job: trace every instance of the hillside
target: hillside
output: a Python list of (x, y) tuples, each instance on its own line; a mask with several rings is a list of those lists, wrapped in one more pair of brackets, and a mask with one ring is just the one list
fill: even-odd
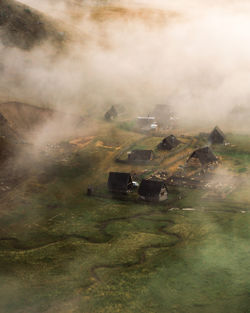
[(14, 131), (11, 127), (7, 119), (0, 113), (0, 163), (14, 153), (13, 152), (16, 150), (16, 145), (20, 142), (20, 138), (17, 132)]
[(72, 114), (54, 110), (47, 108), (43, 108), (25, 103), (17, 102), (5, 102), (0, 104), (0, 113), (7, 119), (10, 126), (13, 130), (15, 132), (26, 141), (31, 143), (35, 141), (37, 144), (37, 139), (40, 138), (44, 143), (48, 140), (56, 141), (73, 136), (77, 136), (78, 134), (86, 133), (87, 121), (81, 116), (77, 114)]
[(160, 26), (170, 21), (171, 20), (179, 17), (179, 14), (177, 12), (164, 10), (153, 8), (146, 8), (133, 6), (128, 7), (109, 5), (104, 6), (95, 6), (91, 8), (90, 13), (90, 17), (93, 21), (98, 22), (108, 22), (112, 21), (112, 22), (120, 20), (126, 22), (136, 22), (136, 21), (145, 23), (151, 26)]
[(3, 137), (8, 138), (13, 140), (17, 140), (18, 138), (18, 134), (13, 130), (9, 124), (8, 120), (0, 113), (0, 136)]
[(53, 117), (53, 112), (52, 110), (40, 108), (35, 106), (24, 103), (16, 102), (5, 102), (0, 104), (0, 112), (8, 121), (11, 127), (16, 131), (23, 134), (30, 130), (31, 130), (43, 123), (49, 118)]
[[(156, 140), (131, 131), (122, 131), (113, 124), (108, 124), (100, 130), (97, 136), (88, 141), (67, 159), (59, 162), (57, 158), (46, 167), (46, 171), (36, 163), (31, 176), (22, 176), (18, 182), (4, 182), (1, 188), (1, 174), (0, 176), (0, 194), (2, 188), (0, 231), (0, 276), (2, 281), (0, 311), (8, 313), (58, 312), (63, 313), (78, 312), (101, 313), (107, 312), (140, 313), (190, 312), (195, 313), (227, 312), (233, 313), (248, 312), (249, 232), (249, 180), (241, 170), (250, 166), (249, 151), (249, 136), (229, 136), (232, 146), (215, 147), (215, 151), (225, 158), (220, 168), (230, 169), (237, 179), (233, 185), (223, 197), (221, 192), (208, 197), (209, 189), (169, 186), (169, 200), (165, 203), (153, 204), (140, 201), (135, 193), (120, 199), (108, 193), (106, 184), (109, 171), (142, 172), (146, 167), (128, 164), (120, 165), (113, 160), (119, 151), (136, 144), (147, 145)], [(190, 138), (192, 147), (205, 144), (201, 136)], [(85, 195), (88, 185), (94, 186), (94, 194), (90, 197)], [(170, 167), (164, 161), (160, 166), (169, 173)], [(148, 166), (147, 170), (159, 170), (159, 166)], [(175, 150), (177, 163), (181, 151)], [(228, 309), (228, 302), (232, 308)]]
[(60, 44), (64, 41), (66, 36), (64, 32), (60, 32), (55, 22), (47, 18), (41, 13), (31, 8), (16, 1), (12, 0), (0, 0), (0, 39), (2, 43), (6, 46), (14, 46), (23, 49), (30, 49), (40, 44), (46, 40), (50, 40), (55, 44)]

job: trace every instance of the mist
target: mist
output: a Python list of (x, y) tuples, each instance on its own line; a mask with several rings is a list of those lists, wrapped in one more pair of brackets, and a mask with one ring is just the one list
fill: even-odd
[[(200, 130), (208, 130), (218, 124), (226, 131), (232, 131), (233, 124), (228, 119), (228, 115), (235, 106), (249, 107), (249, 83), (250, 45), (249, 22), (250, 8), (246, 2), (218, 2), (202, 3), (182, 1), (172, 2), (158, 1), (151, 5), (150, 1), (141, 2), (123, 1), (118, 3), (110, 2), (105, 4), (65, 1), (42, 1), (24, 0), (23, 3), (40, 11), (60, 28), (67, 32), (72, 38), (64, 43), (64, 47), (60, 50), (49, 41), (45, 41), (31, 49), (25, 50), (0, 44), (1, 65), (0, 88), (0, 101), (18, 101), (83, 117), (87, 119), (102, 119), (105, 111), (113, 104), (125, 109), (126, 118), (133, 119), (138, 115), (148, 115), (156, 104), (170, 104), (175, 110), (183, 125), (190, 125), (196, 133)], [(48, 142), (60, 128), (62, 122), (58, 118), (51, 120), (37, 132), (42, 138), (35, 137), (35, 141), (46, 142), (46, 133)], [(64, 133), (74, 134), (74, 120), (66, 117)], [(241, 127), (248, 131), (247, 118), (242, 120), (241, 126), (237, 125), (239, 131)]]
[[(204, 300), (222, 301), (222, 293), (229, 308), (233, 294), (236, 308), (240, 289), (242, 303), (247, 305), (245, 279), (248, 269), (248, 242), (243, 235), (249, 209), (242, 206), (243, 200), (249, 205), (248, 166), (244, 156), (231, 162), (239, 162), (233, 172), (226, 155), (221, 156), (222, 166), (214, 172), (207, 184), (205, 197), (188, 189), (180, 191), (181, 197), (169, 201), (166, 206), (150, 208), (149, 204), (131, 202), (125, 203), (112, 198), (85, 197), (87, 186), (99, 183), (98, 188), (106, 188), (107, 170), (132, 170), (119, 164), (114, 165), (115, 154), (138, 139), (140, 134), (131, 135), (103, 121), (105, 112), (113, 105), (125, 110), (118, 120), (134, 120), (138, 115), (147, 116), (157, 104), (170, 104), (180, 119), (179, 134), (190, 134), (183, 129), (188, 126), (196, 136), (201, 131), (209, 132), (217, 124), (227, 133), (235, 130), (249, 132), (248, 116), (242, 117), (241, 124), (233, 124), (227, 119), (234, 106), (250, 107), (249, 75), (250, 67), (250, 4), (246, 1), (155, 0), (89, 2), (73, 0), (22, 0), (21, 2), (40, 12), (61, 32), (70, 35), (61, 47), (46, 39), (29, 49), (23, 49), (0, 42), (0, 103), (14, 101), (31, 104), (49, 110), (41, 113), (29, 113), (27, 120), (35, 114), (32, 126), (24, 129), (21, 152), (8, 162), (15, 175), (16, 168), (20, 168), (20, 187), (15, 183), (4, 203), (1, 233), (5, 239), (1, 244), (11, 251), (1, 251), (2, 265), (10, 271), (2, 274), (4, 288), (2, 306), (11, 312), (26, 299), (29, 312), (78, 312), (95, 310), (95, 300), (103, 311), (113, 302), (118, 304), (122, 296), (127, 309), (136, 312), (140, 303), (142, 311), (151, 309), (150, 305), (156, 300), (159, 310), (184, 312), (190, 309), (193, 296), (197, 312), (211, 310)], [(141, 252), (149, 243), (161, 251), (147, 250), (142, 257)], [(233, 211), (224, 212), (221, 203), (227, 200)], [(163, 249), (156, 246), (160, 240), (171, 244)], [(6, 167), (0, 178), (9, 175), (10, 169)], [(89, 143), (91, 148), (82, 151), (78, 148)], [(245, 189), (239, 191), (239, 196), (229, 196), (245, 185)], [(112, 143), (101, 142), (106, 135)], [(171, 201), (178, 210), (170, 211)], [(214, 208), (208, 206), (211, 199), (215, 201)], [(224, 269), (224, 282), (218, 282)], [(104, 285), (95, 278), (99, 275), (103, 279)], [(220, 293), (212, 288), (222, 285)], [(110, 303), (102, 305), (104, 297)], [(242, 140), (242, 147), (249, 138)], [(206, 298), (207, 289), (212, 293)], [(97, 133), (97, 141), (91, 142)], [(132, 171), (142, 170), (135, 166)], [(52, 293), (59, 289), (55, 298)], [(245, 170), (239, 180), (238, 174)], [(117, 137), (117, 148), (113, 143)], [(185, 206), (178, 205), (185, 200)], [(32, 127), (40, 118), (40, 123)], [(112, 273), (112, 264), (116, 270)]]
[[(2, 99), (18, 100), (73, 113), (92, 114), (96, 115), (113, 104), (122, 104), (131, 115), (146, 114), (158, 103), (167, 103), (173, 105), (180, 117), (193, 123), (211, 122), (211, 125), (223, 120), (229, 111), (237, 104), (248, 105), (249, 92), (248, 88), (249, 80), (248, 76), (250, 60), (249, 8), (246, 2), (237, 3), (215, 2), (210, 7), (194, 2), (179, 1), (174, 5), (167, 2), (159, 1), (150, 9), (150, 2), (146, 0), (145, 5), (149, 11), (148, 15), (134, 15), (130, 13), (141, 11), (142, 3), (122, 2), (118, 5), (127, 9), (125, 18), (122, 12), (116, 11), (114, 20), (104, 16), (100, 20), (94, 18), (91, 6), (78, 4), (77, 11), (83, 10), (82, 16), (76, 18), (69, 14), (66, 20), (69, 2), (59, 1), (55, 3), (51, 1), (40, 2), (28, 0), (22, 2), (40, 10), (45, 14), (53, 13), (53, 17), (65, 18), (66, 25), (70, 25), (84, 36), (77, 41), (68, 42), (66, 51), (58, 52), (48, 42), (29, 51), (0, 46), (2, 68), (0, 80)], [(164, 22), (158, 23), (155, 14), (159, 14), (159, 10), (165, 14)]]

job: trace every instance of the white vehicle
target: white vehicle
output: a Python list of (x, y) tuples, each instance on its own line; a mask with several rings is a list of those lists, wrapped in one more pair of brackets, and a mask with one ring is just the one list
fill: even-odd
[(132, 185), (134, 189), (135, 187), (135, 189), (139, 187), (139, 183), (135, 181), (132, 181)]
[(158, 127), (157, 123), (153, 122), (155, 123), (151, 124), (151, 127), (150, 125), (151, 130), (154, 130), (158, 128)]

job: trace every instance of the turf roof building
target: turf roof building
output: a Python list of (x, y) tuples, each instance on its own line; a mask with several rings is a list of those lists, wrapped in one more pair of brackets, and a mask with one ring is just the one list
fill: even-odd
[(108, 184), (108, 188), (110, 192), (117, 193), (123, 193), (123, 194), (127, 193), (133, 189), (133, 185), (131, 176), (129, 173), (117, 172), (111, 172), (109, 173)]
[(223, 144), (225, 141), (225, 136), (223, 132), (219, 129), (220, 128), (216, 126), (210, 134), (209, 137), (209, 142), (212, 144)]
[(156, 180), (147, 180), (143, 179), (139, 187), (138, 193), (139, 193), (141, 199), (148, 201), (153, 201), (155, 202), (167, 200), (168, 196), (168, 192), (166, 184), (162, 181)]
[(187, 161), (187, 165), (189, 166), (198, 167), (207, 167), (213, 164), (216, 164), (218, 160), (212, 151), (209, 147), (206, 147), (195, 150), (192, 154), (191, 154)]
[(157, 146), (159, 148), (157, 149), (164, 150), (171, 150), (176, 147), (181, 143), (174, 135), (171, 135), (163, 139), (161, 143)]
[(113, 105), (105, 114), (104, 118), (106, 119), (104, 120), (110, 121), (116, 118), (118, 115), (117, 111)]
[(131, 162), (144, 162), (153, 160), (154, 156), (154, 154), (152, 150), (132, 150), (128, 155), (128, 161)]

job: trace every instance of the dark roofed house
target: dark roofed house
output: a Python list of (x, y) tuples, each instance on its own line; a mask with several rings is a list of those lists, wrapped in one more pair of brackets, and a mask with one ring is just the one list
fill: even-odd
[(157, 105), (156, 105), (152, 113), (153, 117), (154, 115), (158, 124), (162, 127), (162, 126), (167, 127), (172, 127), (176, 119), (175, 114), (173, 111), (171, 106), (166, 104), (159, 104)]
[(155, 122), (155, 117), (148, 116), (146, 117), (137, 117), (137, 123), (138, 127), (142, 128), (145, 127), (149, 127), (151, 124)]
[(4, 125), (8, 124), (8, 122), (6, 118), (0, 113), (0, 125)]
[(223, 132), (219, 129), (220, 128), (216, 126), (210, 134), (209, 137), (209, 142), (213, 144), (223, 144), (225, 140), (225, 136)]
[(155, 121), (155, 117), (151, 117), (149, 116), (147, 117), (137, 117), (137, 127), (142, 130), (149, 130), (156, 129), (157, 127), (157, 123)]
[(174, 148), (180, 144), (181, 142), (173, 135), (171, 135), (163, 139), (161, 143), (158, 145), (158, 149), (163, 150), (170, 150)]
[(189, 158), (188, 157), (187, 163), (189, 166), (200, 167), (200, 166), (205, 167), (215, 163), (217, 163), (217, 158), (209, 147), (203, 147), (205, 148), (201, 148), (194, 151)]
[(108, 183), (108, 187), (109, 191), (116, 193), (127, 193), (133, 189), (132, 179), (130, 174), (129, 173), (115, 172), (110, 172), (109, 174)]
[(155, 114), (152, 114), (158, 118), (161, 118), (163, 114), (168, 117), (171, 115), (172, 111), (171, 106), (166, 104), (157, 104), (154, 109), (153, 113)]
[(167, 200), (168, 196), (168, 192), (166, 184), (162, 181), (158, 180), (147, 180), (143, 179), (139, 187), (138, 193), (139, 193), (141, 199), (148, 201), (162, 201)]
[(152, 150), (132, 150), (128, 155), (128, 161), (132, 162), (135, 161), (140, 161), (146, 162), (144, 161), (149, 161), (153, 160), (154, 155)]
[(104, 118), (106, 119), (104, 120), (110, 121), (116, 118), (118, 114), (117, 111), (113, 105), (105, 114)]
[(237, 105), (231, 110), (233, 111), (229, 112), (228, 117), (230, 123), (235, 126), (241, 125), (245, 125), (246, 123), (250, 118), (250, 108), (247, 106)]

